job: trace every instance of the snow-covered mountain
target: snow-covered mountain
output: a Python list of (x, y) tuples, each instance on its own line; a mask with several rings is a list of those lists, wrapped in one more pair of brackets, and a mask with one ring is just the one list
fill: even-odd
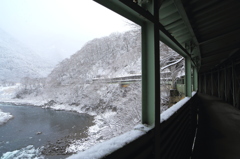
[[(137, 75), (141, 74), (141, 34), (140, 30), (134, 30), (123, 33), (115, 33), (108, 36), (92, 40), (87, 43), (76, 53), (69, 58), (64, 60), (57, 65), (47, 77), (46, 79), (29, 79), (21, 84), (21, 89), (16, 93), (16, 98), (20, 99), (44, 101), (43, 106), (59, 110), (68, 110), (87, 113), (96, 115), (94, 122), (97, 124), (90, 128), (88, 132), (89, 138), (74, 142), (72, 144), (81, 145), (87, 141), (90, 143), (87, 147), (132, 129), (135, 125), (141, 121), (141, 110), (142, 96), (141, 81), (137, 81), (125, 84), (110, 82), (101, 82), (101, 78), (111, 78), (123, 76)], [(159, 60), (162, 73), (172, 77), (172, 81), (184, 67), (184, 61), (179, 55), (162, 43), (160, 43), (161, 56)], [(82, 146), (72, 146), (78, 148), (73, 150), (69, 147), (69, 152), (75, 152), (80, 150)], [(170, 93), (168, 85), (164, 91)], [(162, 95), (161, 97), (168, 95)], [(163, 91), (162, 85), (161, 90)]]
[(8, 81), (19, 81), (24, 77), (36, 78), (39, 77), (45, 77), (49, 74), (53, 67), (49, 62), (40, 57), (31, 50), (26, 47), (20, 42), (13, 37), (12, 36), (1, 29), (0, 30), (0, 82), (1, 80)]
[(109, 36), (93, 40), (89, 42), (80, 50), (69, 58), (61, 62), (52, 72), (48, 77), (48, 82), (50, 85), (69, 85), (75, 83), (84, 83), (96, 77), (106, 78), (122, 76), (127, 75), (134, 73), (141, 74), (141, 57), (140, 48), (141, 40), (139, 31), (130, 31), (123, 34), (118, 33), (114, 33)]
[[(139, 108), (141, 107), (141, 82), (130, 83), (126, 88), (116, 83), (104, 83), (98, 82), (94, 79), (111, 78), (122, 76), (127, 76), (137, 74), (137, 75), (141, 74), (141, 34), (140, 30), (133, 30), (123, 33), (114, 33), (109, 36), (92, 40), (87, 43), (76, 53), (69, 58), (64, 60), (57, 65), (48, 76), (46, 79), (39, 81), (26, 81), (23, 84), (23, 89), (18, 94), (18, 98), (38, 97), (38, 96), (54, 103), (70, 105), (75, 105), (85, 112), (96, 113), (108, 110), (125, 110), (120, 107), (132, 104)], [(170, 49), (164, 44), (160, 42), (161, 55), (160, 59), (161, 67), (172, 75), (174, 81), (178, 73), (183, 67), (183, 61), (179, 55)], [(171, 65), (173, 62), (174, 66)]]

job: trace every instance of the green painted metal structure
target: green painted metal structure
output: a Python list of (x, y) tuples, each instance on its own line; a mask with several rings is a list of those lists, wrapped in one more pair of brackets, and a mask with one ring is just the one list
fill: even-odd
[(160, 85), (159, 52), (159, 40), (163, 42), (185, 58), (185, 88), (186, 96), (192, 97), (192, 90), (201, 92), (212, 95), (216, 95), (221, 98), (239, 108), (240, 102), (240, 87), (239, 83), (240, 72), (236, 69), (239, 67), (240, 59), (239, 54), (240, 38), (240, 2), (236, 0), (213, 0), (209, 1), (193, 0), (93, 0), (123, 16), (141, 26), (142, 30), (142, 122), (143, 124), (154, 125), (155, 127), (152, 131), (105, 158), (117, 157), (115, 158), (161, 158), (165, 159), (178, 158), (189, 158), (191, 155), (191, 147), (196, 129), (197, 125), (196, 104), (195, 96), (167, 121), (160, 124)]
[[(162, 2), (160, 1), (146, 0), (142, 0), (141, 2), (125, 0), (94, 0), (97, 2), (116, 12), (121, 15), (134, 22), (141, 26), (142, 30), (142, 89), (143, 87), (142, 94), (143, 99), (142, 104), (142, 122), (145, 124), (155, 124), (155, 121), (158, 121), (159, 115), (155, 115), (155, 113), (160, 115), (160, 111), (156, 111), (155, 109), (159, 109), (160, 105), (159, 98), (160, 98), (160, 94), (159, 90), (154, 88), (160, 88), (160, 73), (158, 65), (159, 65), (159, 52), (157, 48), (160, 40), (169, 46), (184, 57), (186, 62), (186, 70), (185, 77), (187, 82), (186, 87), (186, 95), (190, 97), (192, 92), (191, 85), (191, 66), (195, 66), (194, 67), (197, 71), (200, 63), (200, 61), (196, 59), (200, 59), (200, 52), (198, 47), (193, 47), (197, 45), (197, 41), (193, 31), (188, 29), (190, 26), (188, 19), (184, 11), (180, 10), (183, 6), (179, 1), (166, 1)], [(159, 3), (159, 5), (154, 5), (154, 3)], [(195, 81), (195, 85), (197, 85), (197, 80)], [(161, 37), (155, 35), (157, 34)], [(198, 74), (193, 74), (196, 76)], [(196, 77), (194, 79), (198, 79)]]

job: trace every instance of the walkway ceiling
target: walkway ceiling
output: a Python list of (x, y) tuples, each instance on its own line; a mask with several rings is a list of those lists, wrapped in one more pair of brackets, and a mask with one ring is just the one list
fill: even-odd
[[(160, 40), (168, 45), (183, 56), (190, 56), (194, 64), (198, 67), (200, 72), (205, 72), (210, 71), (224, 63), (227, 59), (236, 60), (235, 56), (240, 54), (240, 0), (159, 0), (160, 7), (159, 14), (159, 26)], [(154, 18), (152, 14), (142, 6), (146, 3), (153, 3), (153, 0), (94, 0), (125, 17), (140, 25), (149, 21), (153, 22)]]
[(191, 25), (191, 29), (192, 29), (197, 40), (201, 55), (201, 67), (200, 71), (205, 72), (210, 70), (217, 66), (221, 65), (229, 58), (235, 54), (239, 54), (240, 42), (240, 1), (236, 0), (212, 0), (208, 1), (204, 0), (182, 0), (181, 2), (184, 8), (184, 10)]

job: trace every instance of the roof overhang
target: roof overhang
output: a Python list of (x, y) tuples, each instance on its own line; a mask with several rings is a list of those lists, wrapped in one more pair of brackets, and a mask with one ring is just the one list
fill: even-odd
[[(159, 28), (160, 40), (184, 57), (190, 57), (193, 63), (199, 68), (200, 72), (203, 72), (212, 70), (228, 59), (234, 54), (239, 53), (240, 41), (239, 34), (240, 36), (240, 1), (234, 0), (227, 0), (229, 1), (219, 0), (206, 1), (196, 0), (159, 0), (159, 22), (158, 20)], [(145, 23), (150, 22), (155, 22), (153, 15), (149, 11), (142, 7), (146, 3), (152, 3), (153, 0), (94, 0), (97, 2), (141, 26)]]

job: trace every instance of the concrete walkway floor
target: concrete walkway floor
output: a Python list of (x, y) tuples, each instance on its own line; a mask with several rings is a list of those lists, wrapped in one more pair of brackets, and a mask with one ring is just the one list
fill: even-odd
[(200, 109), (199, 118), (199, 123), (197, 135), (193, 153), (192, 159), (240, 159), (240, 111), (232, 106), (223, 101), (218, 98), (210, 96), (203, 94), (198, 94), (199, 98), (199, 105)]

